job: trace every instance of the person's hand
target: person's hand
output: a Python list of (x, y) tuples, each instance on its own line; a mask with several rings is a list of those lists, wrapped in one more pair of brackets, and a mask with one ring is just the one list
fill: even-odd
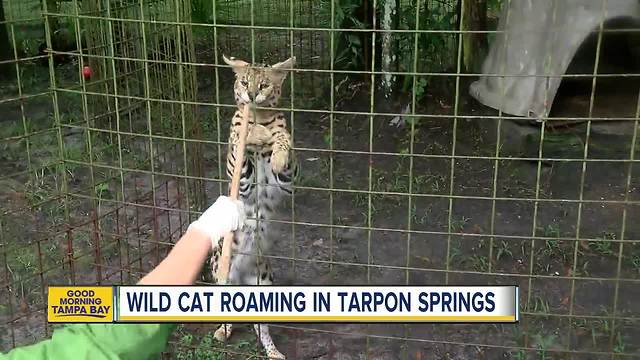
[(245, 215), (242, 202), (237, 200), (235, 201), (226, 196), (220, 196), (213, 205), (212, 205), (195, 221), (188, 227), (191, 229), (197, 229), (207, 234), (214, 243), (227, 233), (238, 229), (244, 221)]

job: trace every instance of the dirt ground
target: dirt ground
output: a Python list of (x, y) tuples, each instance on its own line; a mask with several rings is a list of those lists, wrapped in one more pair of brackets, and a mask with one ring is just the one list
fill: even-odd
[[(330, 109), (328, 87), (308, 92), (309, 97), (295, 99), (293, 125), (296, 153), (302, 163), (302, 176), (292, 202), (284, 208), (271, 255), (278, 284), (399, 284), (418, 285), (451, 284), (519, 284), (523, 316), (519, 325), (394, 325), (338, 324), (273, 326), (274, 341), (290, 359), (493, 359), (502, 358), (605, 359), (611, 355), (577, 355), (556, 350), (640, 353), (639, 313), (640, 247), (634, 240), (640, 239), (639, 208), (640, 169), (634, 165), (630, 177), (628, 160), (633, 128), (628, 121), (603, 124), (559, 124), (545, 128), (542, 146), (540, 125), (481, 117), (498, 114), (465, 95), (468, 81), (461, 81), (457, 121), (454, 93), (428, 89), (416, 106), (416, 114), (431, 114), (416, 120), (407, 117), (402, 126), (391, 125), (394, 116), (344, 114), (339, 112), (403, 112), (408, 100), (384, 100), (376, 94), (373, 108), (367, 84), (353, 78), (337, 84), (334, 116), (312, 111)], [(117, 221), (121, 215), (138, 228), (121, 238), (105, 236), (101, 238), (104, 252), (110, 243), (117, 248), (112, 254), (88, 254), (94, 261), (78, 264), (76, 281), (114, 283), (130, 281), (122, 267), (139, 271), (150, 268), (167, 248), (163, 245), (153, 252), (153, 244), (189, 221), (179, 215), (127, 208), (107, 221)], [(635, 117), (639, 81), (632, 79), (600, 84), (595, 99), (594, 116)], [(554, 116), (587, 116), (590, 84), (565, 84), (554, 108)], [(38, 300), (27, 304), (29, 316), (13, 323), (19, 343), (27, 343), (45, 334)], [(190, 344), (201, 344), (216, 325), (188, 325), (176, 338), (167, 358), (185, 358), (184, 335), (191, 334)], [(215, 94), (212, 68), (200, 69), (199, 99), (211, 102)], [(127, 192), (143, 193), (150, 189), (148, 176), (127, 177)], [(36, 278), (35, 288), (66, 279), (69, 269), (61, 266), (41, 280)], [(230, 345), (255, 344), (250, 326), (238, 327)], [(12, 225), (41, 227), (48, 223), (41, 209)], [(221, 69), (221, 102), (231, 102), (231, 75)], [(170, 205), (179, 182), (173, 182), (157, 195), (156, 203)], [(28, 109), (30, 117), (45, 119), (51, 105), (45, 101)], [(10, 196), (21, 191), (3, 192), (4, 209), (28, 207)], [(204, 162), (208, 176), (218, 173), (217, 154), (210, 154)], [(73, 177), (70, 192), (86, 188), (87, 172)], [(85, 200), (71, 206), (75, 214), (91, 214), (92, 204)], [(4, 159), (1, 169), (13, 174), (20, 159)], [(21, 115), (15, 104), (0, 105), (0, 110), (14, 118)], [(203, 121), (215, 120), (215, 107), (199, 108)], [(581, 179), (587, 129), (589, 133), (587, 158), (604, 160), (587, 162)], [(331, 120), (333, 132), (333, 177), (329, 173)], [(8, 327), (3, 325), (3, 348), (11, 346)], [(217, 196), (218, 184), (207, 184), (209, 199)], [(294, 75), (297, 86), (311, 80), (304, 74)], [(636, 319), (613, 321), (590, 316), (613, 316)], [(90, 237), (84, 251), (96, 251)], [(49, 245), (64, 241), (63, 236), (47, 240)], [(229, 109), (223, 108), (221, 123), (229, 117)], [(81, 141), (72, 134), (65, 137), (65, 142)], [(163, 159), (170, 173), (173, 159)], [(150, 235), (155, 226), (163, 229), (161, 234)], [(521, 352), (518, 347), (535, 348), (539, 351)], [(18, 295), (5, 289), (2, 298)], [(62, 111), (71, 110), (74, 103), (62, 105)], [(330, 177), (336, 190), (330, 195)], [(537, 161), (541, 145), (543, 161)], [(419, 154), (409, 161), (408, 153)], [(415, 122), (412, 142), (411, 121)], [(228, 358), (248, 358), (245, 354)], [(64, 252), (61, 242), (56, 251)]]
[[(277, 270), (277, 284), (401, 284), (416, 285), (451, 284), (519, 284), (524, 313), (523, 321), (518, 325), (381, 325), (345, 324), (274, 326), (275, 341), (283, 352), (296, 359), (410, 359), (586, 358), (553, 350), (566, 349), (607, 353), (612, 329), (627, 353), (639, 351), (637, 321), (619, 321), (614, 325), (605, 320), (579, 317), (612, 315), (615, 289), (618, 288), (617, 316), (637, 318), (640, 308), (633, 299), (640, 294), (638, 267), (632, 262), (640, 253), (638, 244), (605, 241), (622, 238), (622, 212), (626, 209), (625, 239), (638, 239), (640, 228), (633, 220), (640, 215), (636, 204), (621, 204), (625, 198), (628, 162), (589, 162), (586, 166), (582, 198), (591, 201), (582, 205), (578, 228), (581, 170), (587, 124), (550, 126), (545, 132), (540, 173), (537, 209), (535, 204), (538, 160), (541, 127), (503, 120), (501, 136), (496, 135), (498, 121), (474, 116), (498, 115), (463, 94), (459, 114), (472, 117), (452, 121), (454, 109), (453, 97), (429, 92), (417, 106), (416, 113), (436, 115), (417, 120), (412, 153), (436, 156), (414, 158), (411, 178), (408, 157), (366, 154), (370, 148), (377, 153), (406, 153), (410, 146), (410, 124), (400, 128), (390, 125), (391, 116), (335, 115), (333, 122), (334, 145), (333, 188), (386, 192), (392, 195), (373, 194), (370, 212), (367, 193), (334, 192), (332, 205), (329, 193), (329, 153), (307, 149), (328, 149), (329, 117), (325, 114), (297, 111), (294, 116), (294, 138), (304, 173), (294, 196), (295, 226), (280, 223), (272, 260)], [(592, 124), (587, 159), (628, 159), (633, 128), (627, 121), (610, 124)], [(621, 84), (601, 83), (592, 116), (634, 118), (638, 81), (625, 82), (626, 91), (614, 91)], [(562, 87), (554, 112), (554, 116), (587, 116), (590, 84), (567, 84)], [(366, 86), (352, 82), (352, 92), (337, 101), (336, 111), (369, 112), (371, 99)], [(376, 98), (374, 111), (400, 113), (405, 103), (388, 104)], [(638, 171), (634, 168), (628, 195), (630, 201), (638, 197)], [(237, 330), (231, 342), (252, 339), (251, 326)], [(186, 327), (202, 335), (216, 327), (205, 325)], [(453, 152), (455, 127), (455, 155), (485, 158), (456, 158), (452, 173), (449, 155)], [(527, 346), (541, 350), (528, 353), (503, 348)], [(332, 231), (328, 226), (332, 206), (333, 224), (342, 226)], [(497, 138), (501, 141), (499, 160), (495, 161)], [(282, 221), (292, 220), (290, 209), (283, 212)], [(452, 236), (447, 236), (450, 206)], [(311, 101), (318, 110), (329, 104)], [(407, 194), (413, 178), (411, 206)], [(574, 319), (568, 321), (572, 298)], [(499, 168), (494, 188), (494, 166)], [(453, 202), (447, 198), (452, 184)], [(610, 356), (593, 354), (592, 360)], [(548, 239), (532, 241), (531, 235)], [(595, 240), (575, 242), (576, 237)], [(367, 230), (369, 212), (372, 231)], [(373, 169), (369, 184), (369, 163)], [(495, 217), (492, 223), (492, 208), (495, 204)], [(230, 83), (225, 74), (222, 83)]]

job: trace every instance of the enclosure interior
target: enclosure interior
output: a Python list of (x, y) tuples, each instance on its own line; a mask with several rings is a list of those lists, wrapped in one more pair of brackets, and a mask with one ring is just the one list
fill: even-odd
[[(230, 120), (234, 110), (233, 72), (222, 60), (222, 54), (269, 65), (296, 55), (296, 68), (288, 75), (279, 106), (287, 117), (301, 171), (292, 196), (275, 222), (274, 248), (266, 255), (276, 270), (275, 284), (348, 285), (519, 284), (522, 320), (518, 325), (344, 324), (271, 325), (275, 343), (290, 359), (553, 358), (632, 358), (640, 352), (640, 304), (634, 300), (640, 293), (640, 206), (637, 134), (640, 86), (638, 62), (640, 27), (606, 23), (586, 39), (563, 83), (551, 115), (542, 126), (481, 106), (466, 93), (479, 70), (466, 68), (465, 41), (478, 35), (458, 16), (469, 1), (440, 0), (404, 1), (180, 0), (4, 1), (0, 29), (6, 28), (10, 52), (0, 56), (0, 100), (0, 282), (0, 349), (4, 351), (45, 338), (54, 330), (45, 317), (48, 284), (131, 284), (159, 263), (199, 213), (228, 188), (224, 171)], [(213, 341), (214, 324), (179, 326), (165, 357), (182, 359), (247, 358), (260, 354), (251, 326), (239, 327), (227, 345)], [(485, 37), (490, 44), (499, 6), (508, 6), (508, 1), (487, 0)], [(205, 267), (201, 283), (209, 284)]]

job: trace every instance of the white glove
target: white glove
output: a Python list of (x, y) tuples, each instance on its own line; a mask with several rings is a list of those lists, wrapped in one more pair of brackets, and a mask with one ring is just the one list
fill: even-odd
[(244, 222), (245, 216), (244, 210), (242, 202), (238, 200), (234, 201), (230, 197), (224, 196), (220, 196), (213, 205), (210, 206), (197, 220), (190, 224), (189, 228), (197, 229), (207, 234), (215, 245), (219, 239), (227, 233), (236, 230)]

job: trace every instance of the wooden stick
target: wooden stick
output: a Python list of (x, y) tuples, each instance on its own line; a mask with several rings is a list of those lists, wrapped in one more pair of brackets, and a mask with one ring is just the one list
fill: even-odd
[[(235, 164), (234, 171), (231, 182), (230, 194), (230, 198), (234, 200), (238, 199), (242, 166), (244, 159), (250, 111), (251, 111), (249, 104), (245, 104), (242, 116), (238, 143), (235, 149)], [(233, 236), (233, 232), (229, 232), (224, 237), (221, 256), (217, 274), (217, 283), (221, 285), (226, 285), (230, 268), (231, 252), (231, 248)]]

